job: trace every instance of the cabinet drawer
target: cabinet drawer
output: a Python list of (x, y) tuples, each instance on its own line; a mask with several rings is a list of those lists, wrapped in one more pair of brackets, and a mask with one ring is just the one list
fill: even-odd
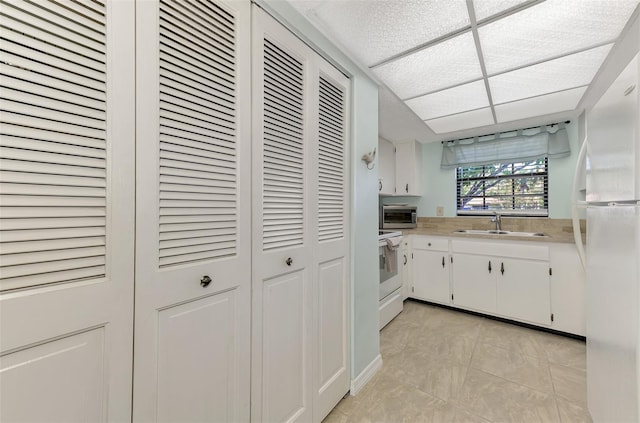
[(448, 238), (435, 237), (429, 236), (415, 236), (412, 241), (412, 248), (420, 250), (440, 251), (447, 252), (449, 249), (449, 242)]

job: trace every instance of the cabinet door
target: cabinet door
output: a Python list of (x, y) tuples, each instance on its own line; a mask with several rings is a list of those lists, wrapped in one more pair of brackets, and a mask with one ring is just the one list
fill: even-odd
[(449, 263), (448, 252), (413, 250), (414, 288), (413, 296), (417, 298), (442, 303), (450, 304)]
[(396, 187), (395, 180), (396, 180), (395, 171), (396, 173), (395, 164), (395, 148), (392, 143), (384, 139), (380, 138), (379, 141), (378, 151), (379, 159), (378, 158), (379, 166), (379, 194), (389, 195), (393, 195)]
[(132, 92), (135, 86), (134, 37), (134, 3), (130, 1), (61, 2), (41, 0), (1, 2), (2, 28), (0, 129), (0, 422), (80, 422), (130, 421), (133, 336), (135, 123), (135, 104)]
[(551, 324), (550, 315), (549, 262), (545, 262), (517, 259), (501, 259), (496, 268), (498, 274), (497, 281), (497, 313), (506, 317), (514, 318), (545, 325)]
[(452, 269), (453, 291), (454, 296), (453, 301), (455, 305), (466, 307), (481, 311), (492, 313), (496, 312), (496, 275), (499, 269), (499, 262), (495, 257), (470, 255), (464, 254), (455, 254), (453, 257)]
[(395, 164), (396, 170), (396, 184), (395, 195), (408, 195), (412, 194), (414, 189), (413, 185), (414, 173), (414, 151), (412, 147), (412, 143), (408, 142), (406, 143), (401, 143), (396, 145), (396, 160)]
[(248, 421), (250, 402), (250, 274), (251, 268), (250, 173), (250, 7), (248, 2), (233, 1), (183, 2), (162, 1), (136, 1), (137, 69), (137, 187), (134, 406), (133, 421)]

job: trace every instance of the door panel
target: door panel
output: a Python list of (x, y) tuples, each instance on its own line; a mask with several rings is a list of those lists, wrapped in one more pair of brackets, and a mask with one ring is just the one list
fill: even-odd
[(306, 326), (309, 319), (310, 309), (305, 306), (310, 287), (308, 277), (304, 271), (299, 271), (272, 279), (264, 282), (263, 299), (263, 350), (264, 362), (270, 364), (264, 368), (262, 381), (265, 407), (263, 417), (263, 421), (280, 422), (296, 420), (310, 408), (308, 392), (309, 377), (308, 366), (311, 358), (309, 352), (310, 334)]
[[(138, 100), (137, 171), (136, 358), (134, 372), (134, 421), (183, 420), (247, 421), (249, 417), (250, 301), (250, 176), (249, 3), (242, 1), (180, 2), (163, 0), (137, 2), (137, 96)], [(221, 395), (213, 399), (204, 397), (206, 392)]]
[(130, 94), (134, 88), (134, 1), (77, 3), (63, 6), (54, 1), (13, 1), (0, 5), (3, 21), (2, 59), (0, 75), (4, 88), (1, 93), (0, 166), (0, 294), (0, 421), (126, 421), (130, 419), (133, 303), (134, 127), (134, 102)]
[(107, 392), (105, 383), (107, 376), (104, 359), (108, 351), (105, 347), (105, 328), (101, 327), (21, 350), (3, 356), (0, 362), (2, 402), (2, 421), (28, 421), (93, 422), (106, 421), (104, 407), (107, 403)]
[[(222, 293), (172, 307), (159, 312), (158, 347), (158, 421), (170, 422), (183, 421), (232, 421), (236, 398), (235, 392), (238, 388), (233, 373), (236, 361), (233, 346), (237, 341), (235, 327), (236, 291)], [(208, 377), (200, 377), (204, 372)]]
[(347, 317), (345, 313), (346, 287), (344, 275), (345, 271), (344, 262), (342, 258), (328, 263), (320, 264), (319, 269), (318, 301), (319, 305), (319, 317), (318, 321), (319, 335), (319, 361), (318, 365), (319, 373), (319, 393), (324, 392), (334, 380), (347, 370), (347, 364), (345, 354), (346, 349), (344, 333), (344, 328)]

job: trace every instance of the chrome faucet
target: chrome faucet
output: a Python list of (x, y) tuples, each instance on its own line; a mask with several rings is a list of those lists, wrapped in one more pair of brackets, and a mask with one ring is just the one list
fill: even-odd
[(496, 231), (501, 231), (502, 229), (502, 227), (501, 214), (496, 211), (494, 211), (495, 216), (491, 219), (491, 222), (495, 222), (496, 226)]

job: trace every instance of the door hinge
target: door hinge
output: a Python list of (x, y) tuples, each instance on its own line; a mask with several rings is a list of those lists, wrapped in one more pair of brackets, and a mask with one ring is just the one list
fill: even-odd
[(450, 262), (453, 263), (453, 257), (451, 256), (450, 258)]
[(413, 252), (411, 255), (412, 260), (414, 257)]
[(414, 292), (414, 288), (412, 285), (411, 289), (412, 293)]
[(551, 313), (550, 318), (551, 322), (555, 321), (554, 320), (554, 315), (555, 314)]
[(397, 148), (394, 147), (394, 153), (398, 152), (397, 151)]
[(552, 269), (550, 266), (549, 271), (549, 275), (552, 276)]
[(454, 294), (451, 294), (451, 298), (453, 302), (454, 299)]

